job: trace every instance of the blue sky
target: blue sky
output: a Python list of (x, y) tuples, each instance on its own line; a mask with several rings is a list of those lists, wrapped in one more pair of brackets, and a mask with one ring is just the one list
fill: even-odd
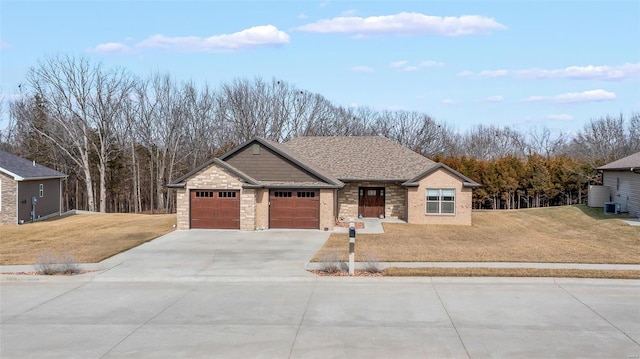
[(556, 131), (576, 132), (590, 119), (610, 114), (640, 112), (640, 1), (630, 1), (236, 1), (21, 1), (3, 0), (0, 4), (0, 93), (5, 102), (16, 95), (28, 69), (45, 56), (60, 53), (88, 57), (109, 66), (121, 66), (143, 77), (156, 71), (171, 73), (176, 79), (216, 85), (238, 78), (278, 78), (302, 89), (321, 94), (337, 105), (424, 112), (460, 131), (479, 124), (513, 127), (522, 130), (544, 126)]

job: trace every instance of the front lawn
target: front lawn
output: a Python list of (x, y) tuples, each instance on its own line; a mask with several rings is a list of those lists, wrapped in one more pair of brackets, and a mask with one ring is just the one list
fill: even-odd
[[(473, 212), (473, 226), (431, 225), (420, 225), (385, 223), (385, 234), (358, 234), (356, 238), (356, 261), (372, 259), (383, 262), (519, 262), (576, 263), (640, 264), (640, 227), (633, 227), (619, 220), (620, 216), (606, 216), (601, 213), (602, 209), (594, 209), (579, 205), (574, 206), (513, 210), (483, 211)], [(348, 260), (348, 239), (345, 233), (333, 233), (318, 253), (314, 256), (313, 261), (321, 261), (336, 252), (344, 262)]]
[(38, 257), (45, 254), (50, 254), (58, 256), (67, 255), (72, 255), (78, 263), (95, 263), (172, 231), (176, 220), (175, 214), (161, 215), (126, 214), (84, 214), (61, 217), (40, 222), (18, 225), (0, 225), (0, 265), (29, 264), (37, 264)]

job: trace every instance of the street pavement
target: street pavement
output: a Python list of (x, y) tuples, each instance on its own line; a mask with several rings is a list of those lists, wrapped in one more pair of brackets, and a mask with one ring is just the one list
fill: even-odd
[(193, 230), (174, 232), (95, 265), (98, 271), (71, 277), (1, 276), (0, 281), (0, 358), (304, 358), (640, 358), (640, 281), (542, 278), (464, 278), (318, 277), (304, 270), (307, 261), (324, 243), (329, 233), (316, 231), (277, 231), (251, 232)]

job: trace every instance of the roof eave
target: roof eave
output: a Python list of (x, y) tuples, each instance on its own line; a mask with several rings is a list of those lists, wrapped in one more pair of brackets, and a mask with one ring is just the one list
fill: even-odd
[(391, 183), (396, 183), (398, 182), (403, 183), (407, 181), (407, 179), (388, 179), (364, 178), (360, 179), (356, 178), (340, 178), (340, 182), (341, 181), (345, 183), (350, 182), (370, 182)]

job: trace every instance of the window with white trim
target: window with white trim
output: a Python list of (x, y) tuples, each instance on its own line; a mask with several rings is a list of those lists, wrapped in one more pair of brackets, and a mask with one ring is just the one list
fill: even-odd
[(39, 184), (39, 197), (43, 197), (44, 195), (44, 186), (43, 184)]
[(455, 189), (426, 189), (426, 214), (455, 214)]

